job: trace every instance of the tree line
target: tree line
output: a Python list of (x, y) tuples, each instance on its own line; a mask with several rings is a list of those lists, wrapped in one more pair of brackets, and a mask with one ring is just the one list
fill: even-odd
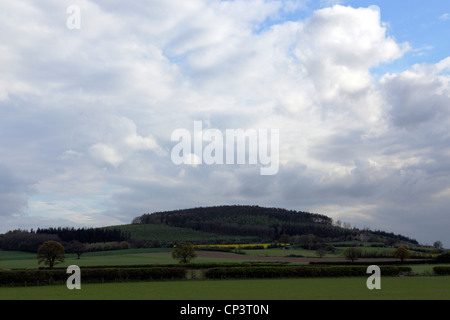
[(47, 228), (43, 229), (39, 228), (36, 230), (31, 229), (30, 231), (18, 229), (10, 231), (0, 236), (0, 250), (17, 251), (36, 252), (41, 244), (49, 240), (65, 243), (80, 243), (84, 244), (93, 243), (116, 242), (120, 242), (128, 240), (130, 238), (130, 234), (117, 229), (99, 228), (59, 228)]
[(109, 242), (118, 241), (125, 241), (130, 238), (130, 234), (119, 229), (115, 228), (80, 228), (76, 229), (72, 227), (73, 228), (63, 228), (59, 227), (57, 228), (50, 228), (42, 229), (38, 228), (35, 232), (37, 234), (56, 234), (62, 241), (69, 242), (74, 240), (84, 243)]
[(387, 232), (380, 230), (371, 230), (370, 233), (376, 235), (391, 239), (392, 243), (395, 243), (395, 241), (402, 241), (409, 242), (414, 244), (419, 245), (419, 242), (416, 240), (399, 234), (395, 234), (391, 232)]

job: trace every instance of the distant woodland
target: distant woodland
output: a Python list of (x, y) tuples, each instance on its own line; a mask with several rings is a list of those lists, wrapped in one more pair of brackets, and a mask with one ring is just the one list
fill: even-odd
[(12, 251), (19, 251), (36, 252), (39, 246), (45, 241), (52, 240), (66, 244), (67, 248), (70, 248), (70, 243), (94, 243), (117, 242), (125, 241), (129, 239), (130, 235), (118, 229), (90, 228), (59, 228), (49, 228), (33, 230), (29, 231), (25, 230), (16, 230), (10, 231), (1, 236), (0, 249)]
[[(133, 219), (131, 226), (149, 224), (182, 228), (204, 232), (210, 234), (246, 237), (263, 242), (276, 242), (283, 236), (287, 235), (293, 239), (303, 237), (314, 238), (322, 243), (329, 242), (358, 240), (381, 243), (390, 247), (393, 243), (406, 242), (413, 244), (419, 244), (416, 240), (404, 236), (377, 230), (360, 230), (345, 223), (335, 222), (329, 217), (319, 214), (275, 208), (270, 208), (255, 206), (236, 206), (223, 206), (205, 207), (144, 214)], [(117, 227), (106, 227), (100, 228), (39, 228), (35, 230), (12, 230), (0, 236), (0, 250), (36, 252), (40, 244), (48, 240), (54, 240), (62, 243), (68, 252), (74, 252), (82, 244), (91, 251), (124, 249), (133, 246), (143, 245), (141, 240), (133, 239), (132, 234)]]
[(363, 232), (370, 235), (374, 238), (380, 238), (407, 242), (418, 244), (416, 240), (401, 235), (397, 235), (379, 230), (375, 231), (361, 230), (347, 226), (343, 227), (333, 222), (332, 218), (320, 214), (275, 208), (271, 208), (255, 206), (243, 206), (236, 205), (230, 206), (201, 207), (189, 209), (160, 212), (142, 215), (133, 219), (132, 224), (164, 224), (170, 226), (185, 228), (206, 232), (227, 235), (252, 236), (258, 237), (263, 241), (270, 241), (277, 240), (283, 233), (291, 236), (312, 234), (318, 237), (331, 241), (341, 241), (352, 240)]

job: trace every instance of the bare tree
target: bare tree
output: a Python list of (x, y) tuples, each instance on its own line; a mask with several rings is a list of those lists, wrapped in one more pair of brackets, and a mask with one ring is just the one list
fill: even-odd
[(358, 248), (352, 247), (350, 247), (345, 250), (344, 251), (344, 255), (347, 260), (351, 260), (353, 262), (359, 258), (362, 254), (362, 250)]

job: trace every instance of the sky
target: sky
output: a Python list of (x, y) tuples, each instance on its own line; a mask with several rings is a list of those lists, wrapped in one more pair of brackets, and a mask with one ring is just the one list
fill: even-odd
[[(426, 245), (440, 240), (446, 247), (450, 247), (450, 26), (450, 2), (440, 0), (418, 1), (395, 0), (372, 1), (178, 0), (121, 1), (117, 0), (16, 0), (0, 2), (0, 231), (58, 226), (91, 227), (129, 224), (134, 217), (151, 212), (215, 205), (257, 205), (320, 213), (354, 226), (403, 234)], [(200, 136), (200, 153), (186, 151), (182, 156), (201, 156), (208, 143), (226, 152), (230, 146), (217, 140), (228, 130), (253, 130), (260, 135), (258, 147), (262, 151), (262, 130), (278, 133), (277, 145), (270, 143), (270, 151), (280, 163), (275, 173), (263, 176), (260, 169), (267, 164), (259, 157), (257, 163), (209, 163), (198, 161), (180, 164), (173, 160), (173, 151), (181, 140), (173, 140), (173, 132), (191, 133), (192, 142)], [(206, 140), (205, 132), (213, 133), (214, 139)], [(202, 125), (200, 133), (195, 131), (195, 123)]]

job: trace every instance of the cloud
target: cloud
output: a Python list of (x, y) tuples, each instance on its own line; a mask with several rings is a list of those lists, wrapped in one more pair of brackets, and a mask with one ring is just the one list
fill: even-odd
[(89, 148), (89, 153), (94, 159), (116, 166), (120, 164), (128, 158), (141, 151), (151, 150), (162, 155), (165, 154), (152, 136), (143, 137), (136, 132), (137, 130), (136, 124), (130, 119), (123, 117), (108, 117), (104, 127), (100, 126), (100, 134), (99, 138), (102, 142), (96, 143)]
[(444, 20), (448, 20), (450, 19), (450, 15), (449, 13), (445, 13), (439, 16), (439, 19)]
[[(399, 43), (389, 34), (378, 7), (358, 8), (336, 5), (317, 10), (304, 19), (291, 18), (298, 12), (307, 13), (307, 1), (149, 1), (145, 5), (140, 1), (79, 1), (82, 22), (80, 30), (67, 30), (66, 23), (68, 2), (48, 0), (38, 7), (22, 1), (0, 4), (0, 10), (10, 13), (1, 21), (0, 132), (2, 138), (0, 164), (2, 210), (8, 217), (7, 226), (23, 225), (23, 221), (5, 212), (26, 214), (32, 221), (97, 224), (128, 223), (134, 217), (146, 212), (209, 205), (242, 203), (285, 207), (300, 210), (324, 210), (326, 214), (356, 223), (369, 223), (374, 226), (397, 226), (406, 221), (405, 232), (419, 232), (421, 211), (428, 203), (427, 221), (442, 219), (449, 174), (448, 121), (450, 57), (437, 63), (419, 64), (398, 73), (388, 73), (376, 79), (370, 70), (402, 58), (410, 49), (409, 43)], [(230, 129), (280, 129), (280, 170), (276, 176), (260, 177), (258, 166), (238, 165), (226, 166), (177, 166), (171, 162), (171, 133), (178, 128), (192, 130), (194, 120), (203, 121), (205, 128)]]
[(413, 128), (436, 120), (440, 123), (447, 122), (449, 114), (447, 106), (450, 104), (449, 87), (449, 77), (440, 73), (448, 69), (449, 60), (448, 58), (434, 65), (415, 65), (413, 70), (409, 70), (396, 75), (387, 74), (381, 79), (380, 83), (391, 104), (391, 110), (390, 114), (393, 124), (400, 127)]
[(103, 144), (99, 143), (94, 145), (90, 148), (90, 150), (91, 156), (95, 159), (101, 162), (105, 162), (113, 166), (116, 166), (123, 162), (123, 159), (113, 148)]
[(408, 44), (399, 45), (392, 39), (386, 36), (386, 27), (380, 23), (380, 13), (378, 7), (360, 8), (356, 9), (342, 6), (334, 6), (316, 11), (306, 24), (302, 37), (296, 49), (297, 55), (304, 65), (310, 77), (314, 80), (320, 96), (326, 101), (333, 101), (341, 99), (370, 87), (373, 79), (370, 74), (370, 69), (380, 64), (392, 61), (402, 56), (409, 49)]
[(33, 181), (10, 168), (4, 165), (0, 164), (0, 201), (1, 205), (0, 216), (2, 219), (7, 217), (18, 216), (23, 216), (27, 208), (27, 198), (32, 195), (34, 191), (33, 185)]

